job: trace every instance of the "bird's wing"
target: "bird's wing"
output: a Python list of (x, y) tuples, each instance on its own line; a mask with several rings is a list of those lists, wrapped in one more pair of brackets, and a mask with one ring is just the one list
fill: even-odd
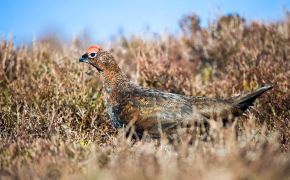
[(203, 115), (191, 104), (190, 97), (187, 97), (175, 94), (157, 91), (150, 89), (144, 88), (139, 86), (135, 86), (134, 91), (130, 93), (130, 99), (127, 103), (131, 104), (131, 109), (130, 114), (136, 116), (136, 123), (137, 128), (142, 127), (146, 130), (151, 131), (150, 133), (159, 132), (160, 126), (163, 132), (168, 132), (172, 130), (177, 128), (178, 126), (185, 127), (192, 124), (193, 122), (195, 123), (198, 121), (205, 121), (208, 119)]

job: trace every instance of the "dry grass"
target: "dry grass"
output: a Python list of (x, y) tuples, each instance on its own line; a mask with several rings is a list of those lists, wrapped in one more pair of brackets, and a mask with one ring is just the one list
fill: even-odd
[(290, 179), (290, 159), (289, 155), (290, 141), (290, 48), (290, 17), (287, 11), (284, 21), (264, 24), (253, 22), (246, 24), (239, 16), (223, 17), (215, 24), (206, 29), (200, 28), (197, 15), (184, 16), (180, 23), (183, 33), (182, 38), (166, 34), (144, 39), (135, 35), (128, 39), (123, 37), (112, 45), (112, 49), (106, 49), (114, 55), (119, 64), (131, 80), (143, 86), (165, 91), (195, 96), (203, 96), (215, 98), (224, 98), (255, 89), (264, 85), (275, 84), (274, 89), (260, 97), (255, 106), (239, 119), (237, 129), (233, 125), (225, 129), (218, 126), (211, 129), (209, 138), (202, 139), (198, 137), (188, 144), (190, 137), (184, 137), (178, 145), (170, 145), (165, 138), (160, 143), (153, 141), (135, 141), (124, 138), (124, 133), (115, 131), (110, 122), (103, 101), (101, 83), (95, 70), (90, 66), (78, 63), (78, 59), (85, 51), (87, 47), (81, 39), (74, 39), (68, 46), (52, 36), (29, 46), (14, 47), (12, 41), (2, 39), (0, 49), (0, 179), (178, 179)]

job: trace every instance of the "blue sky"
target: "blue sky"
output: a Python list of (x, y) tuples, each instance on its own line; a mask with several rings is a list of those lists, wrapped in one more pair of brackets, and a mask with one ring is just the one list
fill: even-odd
[(217, 13), (217, 6), (222, 14), (237, 13), (249, 20), (250, 19), (264, 22), (268, 20), (272, 21), (284, 18), (283, 6), (290, 10), (290, 0), (211, 0), (205, 1), (195, 0), (173, 1), (169, 0), (141, 1), (132, 0), (122, 1), (114, 1), (72, 0), (50, 0), (46, 1), (18, 0), (0, 0), (0, 32), (4, 33), (6, 39), (12, 32), (14, 40), (17, 44), (22, 43), (31, 42), (34, 33), (38, 40), (47, 32), (53, 32), (65, 39), (70, 39), (76, 34), (80, 34), (86, 28), (95, 42), (111, 41), (111, 37), (118, 34), (121, 28), (126, 35), (133, 33), (140, 34), (149, 27), (151, 32), (162, 33), (167, 29), (170, 33), (180, 32), (178, 21), (185, 14), (192, 12), (199, 14), (201, 18), (201, 23), (203, 27), (207, 26), (209, 15), (215, 20)]

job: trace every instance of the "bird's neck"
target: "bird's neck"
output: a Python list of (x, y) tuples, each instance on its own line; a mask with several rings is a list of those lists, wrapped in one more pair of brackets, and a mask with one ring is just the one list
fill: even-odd
[(120, 88), (124, 90), (125, 89), (129, 87), (130, 83), (129, 79), (127, 77), (120, 68), (119, 68), (117, 64), (115, 67), (111, 68), (106, 70), (101, 73), (101, 78), (103, 82), (103, 86), (107, 92), (108, 91), (113, 92), (113, 91), (120, 90)]

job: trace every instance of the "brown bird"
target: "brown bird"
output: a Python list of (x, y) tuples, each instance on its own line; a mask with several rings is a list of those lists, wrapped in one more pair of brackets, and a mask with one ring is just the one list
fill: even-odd
[(196, 97), (181, 95), (159, 91), (139, 86), (131, 82), (118, 66), (113, 56), (98, 46), (92, 46), (87, 51), (79, 60), (79, 62), (85, 62), (95, 67), (98, 71), (103, 82), (103, 94), (106, 107), (112, 123), (116, 129), (122, 128), (130, 123), (135, 126), (135, 130), (139, 137), (141, 137), (145, 131), (153, 138), (160, 138), (160, 130), (165, 133), (170, 137), (176, 133), (178, 127), (184, 128), (192, 125), (207, 124), (209, 119), (213, 119), (216, 120), (220, 118), (224, 124), (234, 117), (241, 115), (248, 107), (252, 105), (255, 100), (266, 91), (274, 87), (272, 84), (247, 93), (234, 97), (226, 99), (216, 99)]

